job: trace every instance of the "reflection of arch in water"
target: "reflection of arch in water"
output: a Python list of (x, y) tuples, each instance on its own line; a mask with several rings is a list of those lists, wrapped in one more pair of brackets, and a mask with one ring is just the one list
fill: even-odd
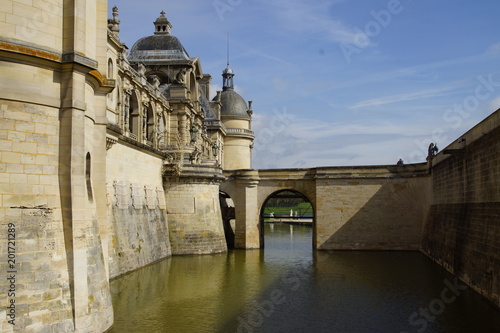
[[(260, 226), (261, 248), (264, 244), (264, 223), (271, 222), (311, 225), (314, 229), (314, 217), (315, 217), (313, 204), (305, 195), (298, 191), (289, 189), (284, 190), (279, 190), (269, 195), (262, 205), (260, 210), (259, 221)], [(281, 206), (282, 209), (276, 209), (277, 206)], [(291, 207), (297, 207), (294, 209)]]
[(222, 218), (224, 229), (226, 241), (228, 248), (234, 248), (235, 244), (234, 242), (235, 238), (235, 206), (233, 201), (229, 195), (223, 191), (219, 191), (219, 198)]

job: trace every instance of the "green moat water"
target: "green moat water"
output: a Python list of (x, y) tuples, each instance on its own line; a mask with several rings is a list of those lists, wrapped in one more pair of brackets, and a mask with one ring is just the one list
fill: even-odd
[(180, 256), (172, 257), (111, 281), (115, 319), (112, 333), (141, 332), (276, 332), (389, 333), (414, 332), (473, 333), (500, 332), (500, 313), (482, 298), (424, 256), (416, 252), (371, 252), (347, 251), (335, 252), (311, 251), (312, 228), (305, 226), (292, 226), (284, 224), (266, 224), (265, 229), (265, 248), (261, 250), (233, 250), (224, 254), (197, 256)]

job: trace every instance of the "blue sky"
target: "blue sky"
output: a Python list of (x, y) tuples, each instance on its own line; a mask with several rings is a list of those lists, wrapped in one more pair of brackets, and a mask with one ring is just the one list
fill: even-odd
[(179, 38), (191, 57), (200, 56), (203, 71), (212, 75), (212, 94), (221, 89), (222, 79), (220, 75), (226, 64), (226, 45), (228, 32), (230, 43), (230, 65), (236, 74), (234, 80), (237, 91), (247, 100), (253, 100), (253, 128), (256, 134), (253, 162), (253, 168), (286, 168), (355, 165), (395, 164), (400, 157), (406, 163), (424, 162), (429, 143), (434, 142), (442, 149), (500, 107), (500, 0), (314, 0), (245, 0), (121, 1), (109, 2), (109, 7), (118, 6), (121, 23), (120, 39), (130, 48), (139, 38), (153, 34), (153, 23), (163, 9), (173, 26), (172, 34)]

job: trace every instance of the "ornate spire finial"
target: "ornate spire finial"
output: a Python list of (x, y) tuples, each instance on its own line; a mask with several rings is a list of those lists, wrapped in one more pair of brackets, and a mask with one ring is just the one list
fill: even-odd
[(228, 32), (227, 39), (227, 66), (222, 75), (223, 77), (223, 91), (230, 90), (234, 90), (233, 80), (234, 74), (232, 70), (229, 66), (229, 34)]
[(227, 67), (229, 67), (229, 31), (227, 34)]
[(119, 29), (120, 20), (118, 18), (118, 7), (115, 5), (112, 9), (112, 14), (113, 18), (112, 19), (108, 19), (108, 27), (111, 31), (117, 35), (118, 35)]

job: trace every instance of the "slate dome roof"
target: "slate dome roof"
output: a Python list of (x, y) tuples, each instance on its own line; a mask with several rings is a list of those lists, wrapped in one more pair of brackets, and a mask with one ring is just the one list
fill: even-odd
[(221, 92), (221, 116), (229, 116), (238, 117), (251, 118), (247, 111), (248, 109), (247, 103), (245, 101), (238, 93), (233, 90), (227, 90)]
[(155, 30), (154, 35), (141, 38), (132, 46), (129, 57), (129, 61), (134, 62), (161, 61), (162, 60), (188, 60), (190, 59), (188, 54), (178, 39), (170, 34), (171, 24), (165, 16), (165, 12), (163, 10), (160, 17), (154, 22), (155, 26)]
[(138, 40), (133, 46), (130, 52), (129, 61), (148, 61), (165, 59), (166, 60), (189, 60), (189, 56), (188, 54), (180, 42), (175, 36), (167, 35), (151, 35), (153, 36), (144, 37)]

